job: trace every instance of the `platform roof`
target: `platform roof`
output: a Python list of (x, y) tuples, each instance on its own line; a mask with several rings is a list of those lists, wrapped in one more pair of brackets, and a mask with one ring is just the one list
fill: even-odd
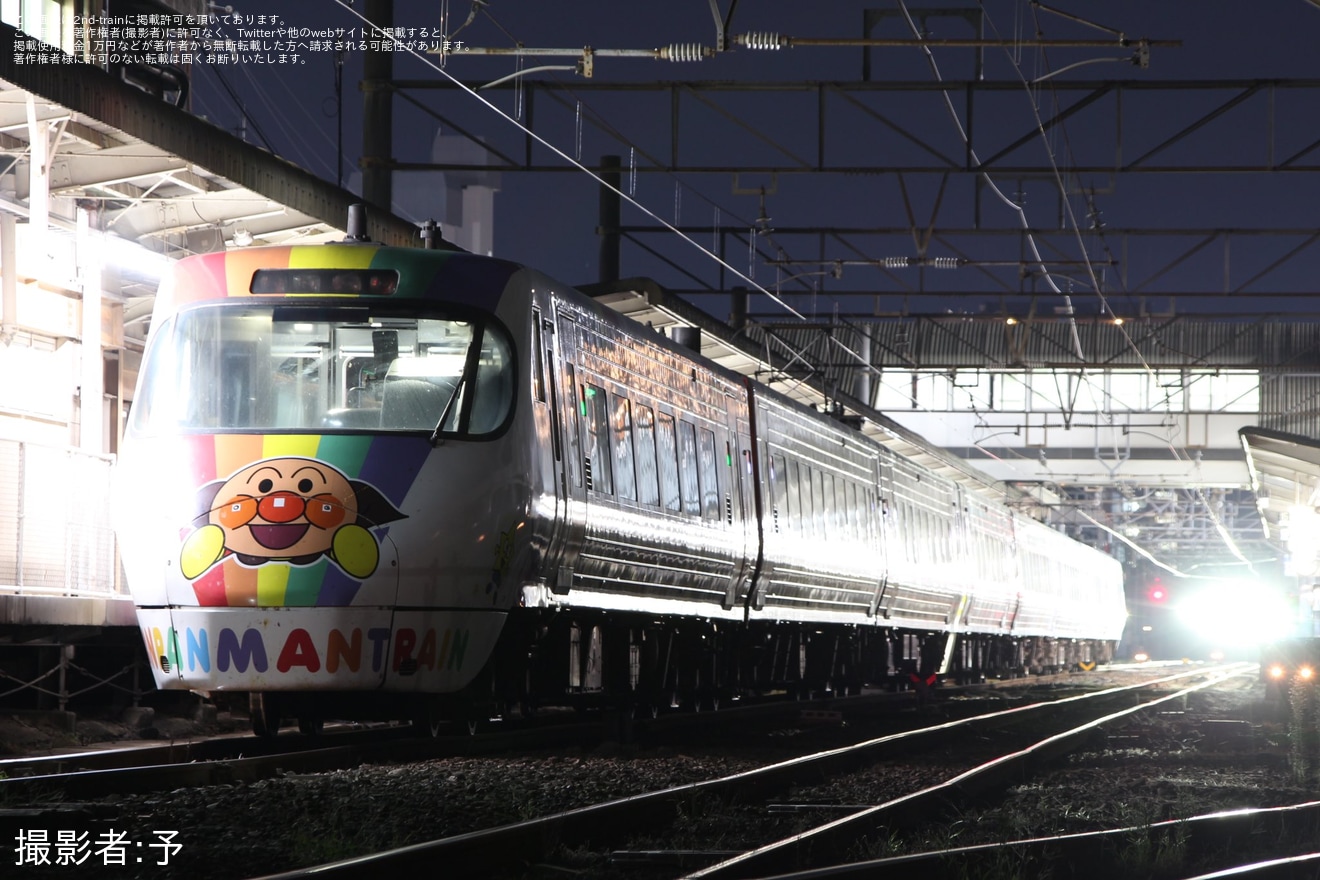
[[(14, 53), (0, 53), (0, 145), (17, 171), (13, 194), (0, 193), (0, 209), (27, 216), (31, 124), (49, 125), (50, 195), (81, 200), (101, 206), (102, 229), (171, 257), (223, 248), (239, 224), (259, 243), (326, 241), (342, 237), (349, 205), (361, 198), (168, 102), (88, 64), (17, 64)], [(377, 209), (369, 213), (369, 236), (395, 246), (417, 244), (417, 225)], [(0, 23), (0, 43), (13, 46), (17, 31)]]
[(1280, 524), (1293, 504), (1316, 506), (1320, 498), (1320, 441), (1299, 435), (1257, 427), (1240, 429), (1239, 434), (1246, 455), (1263, 522), (1271, 533), (1277, 535)]

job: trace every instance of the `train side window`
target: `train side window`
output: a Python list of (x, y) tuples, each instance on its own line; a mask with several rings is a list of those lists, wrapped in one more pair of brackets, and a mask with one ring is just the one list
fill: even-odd
[(801, 514), (802, 532), (806, 535), (815, 535), (816, 531), (815, 507), (813, 497), (812, 485), (814, 481), (814, 472), (812, 468), (802, 464), (800, 471), (800, 481), (799, 485), (802, 509)]
[(917, 507), (914, 511), (914, 517), (915, 525), (914, 532), (917, 537), (917, 543), (914, 550), (916, 560), (930, 563), (930, 537), (924, 509)]
[(497, 429), (507, 418), (511, 408), (513, 388), (513, 363), (507, 343), (499, 336), (493, 336), (488, 332), (483, 335), (478, 359), (468, 431), (473, 434), (489, 433)]
[(904, 541), (907, 546), (907, 556), (909, 562), (915, 562), (922, 557), (919, 552), (920, 544), (920, 523), (917, 519), (916, 510), (904, 500), (902, 511), (899, 511), (899, 528), (903, 529)]
[(843, 495), (843, 518), (846, 523), (846, 531), (850, 539), (856, 540), (860, 538), (860, 531), (858, 527), (858, 516), (856, 484), (850, 481), (844, 481), (842, 485)]
[(653, 410), (649, 407), (639, 404), (635, 409), (636, 465), (638, 488), (638, 500), (644, 504), (659, 507), (660, 500), (657, 467), (657, 454)]
[(602, 493), (613, 494), (612, 464), (610, 450), (611, 442), (606, 391), (587, 382), (582, 390), (586, 418), (589, 447), (587, 457), (588, 487)]
[(659, 468), (662, 506), (667, 510), (677, 512), (681, 509), (681, 503), (677, 446), (674, 419), (672, 415), (661, 412), (658, 416), (657, 449), (657, 457)]
[(637, 494), (634, 461), (634, 450), (630, 400), (615, 394), (614, 398), (613, 426), (613, 444), (617, 495), (622, 499), (637, 501)]
[(582, 487), (582, 482), (580, 445), (578, 421), (579, 405), (576, 399), (577, 385), (575, 379), (575, 372), (572, 364), (565, 364), (566, 383), (562, 386), (564, 390), (564, 404), (567, 410), (567, 418), (565, 424), (569, 426), (565, 431), (569, 450), (570, 470), (574, 488)]
[(782, 455), (771, 455), (770, 460), (770, 477), (772, 489), (772, 520), (773, 528), (776, 533), (781, 531), (781, 517), (788, 517), (788, 511), (787, 500), (788, 496), (786, 463)]
[(837, 484), (833, 474), (825, 474), (825, 508), (829, 515), (825, 517), (825, 533), (833, 537), (839, 536), (843, 531), (843, 509), (838, 501), (838, 493)]
[(825, 493), (829, 515), (829, 525), (832, 533), (846, 536), (847, 532), (846, 519), (842, 504), (842, 485), (840, 480), (834, 475), (828, 473), (825, 477)]
[(823, 523), (825, 534), (832, 538), (837, 536), (839, 531), (838, 517), (839, 513), (834, 490), (834, 475), (822, 472), (823, 490), (823, 506), (824, 510)]
[(787, 471), (788, 478), (787, 483), (787, 501), (790, 527), (799, 532), (804, 530), (801, 514), (800, 493), (800, 469), (797, 461), (789, 461)]
[(905, 500), (898, 505), (898, 525), (904, 537), (904, 551), (908, 562), (914, 562), (918, 559), (917, 550), (917, 524), (910, 504)]
[(854, 534), (851, 521), (847, 490), (850, 485), (844, 477), (835, 477), (836, 517), (840, 527), (845, 536), (851, 540)]
[(857, 514), (847, 499), (847, 492), (853, 485), (841, 477), (834, 480), (834, 497), (838, 502), (838, 522), (849, 540), (853, 540), (855, 533), (853, 526), (853, 519)]
[(716, 458), (716, 444), (713, 432), (702, 428), (699, 437), (699, 482), (702, 500), (701, 509), (704, 519), (717, 520), (721, 518)]
[(679, 473), (683, 512), (698, 517), (701, 512), (701, 501), (699, 493), (697, 471), (698, 467), (697, 456), (695, 427), (690, 423), (680, 420), (678, 424), (679, 454)]
[(867, 488), (861, 491), (865, 498), (865, 504), (862, 510), (863, 538), (869, 543), (874, 543), (879, 535), (878, 513), (875, 494), (872, 489)]
[(545, 379), (544, 364), (545, 352), (543, 348), (540, 311), (534, 308), (531, 312), (532, 330), (532, 344), (531, 348), (532, 362), (533, 394), (535, 400), (544, 403), (546, 399), (545, 392)]
[(828, 536), (830, 527), (826, 524), (825, 497), (825, 475), (820, 471), (812, 471), (812, 527), (818, 536)]
[(932, 522), (936, 537), (936, 558), (938, 562), (945, 562), (949, 557), (948, 526), (948, 520), (938, 512), (931, 512)]

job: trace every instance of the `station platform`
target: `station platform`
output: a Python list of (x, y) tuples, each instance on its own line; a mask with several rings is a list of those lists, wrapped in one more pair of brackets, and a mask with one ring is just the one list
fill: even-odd
[(11, 642), (9, 628), (35, 629), (65, 627), (82, 628), (137, 627), (131, 599), (126, 595), (54, 595), (26, 592), (20, 587), (0, 587), (0, 644)]
[(154, 686), (137, 628), (132, 602), (126, 594), (53, 595), (47, 590), (25, 590), (21, 587), (0, 585), (0, 714), (40, 711), (71, 715), (85, 706), (135, 706)]

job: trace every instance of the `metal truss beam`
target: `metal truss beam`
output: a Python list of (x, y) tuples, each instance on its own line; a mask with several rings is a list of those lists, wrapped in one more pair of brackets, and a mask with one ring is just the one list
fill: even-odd
[[(923, 307), (907, 298), (928, 296), (993, 304), (982, 314), (1022, 315), (1024, 298), (1051, 297), (1041, 278), (1042, 265), (1058, 280), (1067, 280), (1074, 294), (1092, 295), (1091, 272), (1104, 273), (1102, 290), (1118, 314), (1128, 317), (1177, 313), (1177, 300), (1217, 300), (1213, 309), (1238, 315), (1320, 313), (1312, 285), (1298, 282), (1320, 274), (1320, 233), (1307, 227), (1203, 228), (1116, 227), (1084, 231), (1092, 258), (1079, 260), (1076, 232), (1054, 228), (942, 227), (925, 230), (917, 225), (860, 227), (779, 227), (755, 238), (758, 262), (777, 274), (757, 276), (765, 286), (783, 294), (818, 293), (845, 303), (839, 313), (852, 316), (921, 314)], [(695, 240), (718, 240), (722, 254), (746, 253), (753, 237), (748, 229), (707, 224), (682, 224), (676, 228)], [(630, 242), (665, 260), (659, 249), (673, 233), (659, 225), (626, 225), (619, 230)], [(722, 273), (693, 287), (674, 287), (676, 294), (697, 296), (728, 291)], [(1023, 246), (1029, 236), (1042, 248), (1043, 260), (1027, 259)], [(1081, 314), (1094, 313), (1100, 304), (1085, 297), (1079, 301)], [(847, 300), (873, 299), (869, 308), (849, 310)], [(1274, 256), (1265, 263), (1247, 256), (1257, 247)], [(787, 253), (823, 255), (815, 258), (786, 258)], [(783, 316), (772, 309), (759, 317), (772, 320)], [(1022, 256), (1005, 260), (1010, 249)], [(922, 238), (934, 245), (914, 246)]]
[[(1038, 142), (1039, 130), (1027, 111), (1027, 93), (1021, 81), (801, 81), (755, 82), (693, 81), (565, 83), (528, 80), (492, 86), (484, 92), (522, 91), (527, 125), (534, 131), (554, 128), (550, 119), (538, 119), (534, 107), (552, 101), (567, 110), (578, 107), (582, 97), (626, 96), (636, 111), (646, 113), (645, 96), (656, 96), (653, 119), (667, 119), (666, 135), (650, 145), (629, 143), (588, 115), (584, 120), (615, 141), (614, 148), (638, 147), (644, 159), (634, 169), (639, 173), (794, 174), (828, 172), (847, 174), (995, 173), (1018, 177), (1055, 178), (1055, 165), (1021, 155)], [(1228, 79), (1220, 80), (1055, 80), (1048, 89), (1056, 108), (1046, 112), (1040, 126), (1047, 131), (1073, 119), (1101, 133), (1106, 157), (1068, 162), (1068, 174), (1183, 174), (1304, 172), (1320, 170), (1320, 140), (1306, 138), (1308, 116), (1299, 109), (1320, 101), (1320, 79)], [(936, 137), (901, 121), (909, 114), (894, 96), (922, 92), (956, 95), (971, 142), (960, 142), (951, 128)], [(572, 172), (577, 169), (533, 148), (528, 138), (498, 134), (474, 141), (491, 154), (481, 170)], [(1123, 124), (1125, 107), (1153, 97), (1200, 108), (1196, 111), (1143, 117), (1142, 142), (1129, 146)], [(1213, 123), (1229, 119), (1261, 133), (1260, 151), (1228, 150)], [(458, 86), (441, 80), (394, 80), (390, 86), (400, 93), (457, 94)], [(780, 107), (773, 120), (752, 122), (739, 97), (770, 96)], [(873, 137), (881, 128), (898, 137), (911, 148), (897, 154), (890, 149), (855, 150), (857, 139)], [(712, 115), (729, 123), (720, 133), (742, 132), (746, 139), (720, 137), (714, 150), (708, 131), (684, 141), (683, 136)], [(398, 170), (472, 170), (472, 164), (393, 161), (384, 164)], [(767, 143), (778, 158), (747, 159), (751, 142)], [(432, 115), (463, 133), (462, 124), (437, 110)], [(1296, 116), (1272, 110), (1283, 102), (1299, 106)], [(1263, 127), (1254, 112), (1258, 102), (1269, 110)], [(978, 128), (974, 121), (983, 113), (998, 124)], [(873, 122), (877, 131), (859, 131), (858, 122)], [(1176, 146), (1192, 145), (1189, 155), (1174, 155)], [(1021, 124), (1020, 131), (1005, 133), (1004, 126)], [(1005, 99), (1020, 102), (1005, 108), (998, 104)], [(784, 118), (797, 119), (785, 133)]]

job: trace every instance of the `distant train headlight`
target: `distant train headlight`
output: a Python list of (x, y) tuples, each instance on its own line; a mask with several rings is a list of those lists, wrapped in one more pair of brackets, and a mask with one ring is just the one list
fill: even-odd
[(1149, 655), (1145, 652), (1137, 652), (1134, 656), (1134, 660), (1137, 662), (1147, 662), (1149, 659)]
[(1276, 663), (1270, 666), (1268, 670), (1268, 675), (1271, 680), (1282, 680), (1286, 675), (1286, 670), (1284, 666)]
[(1315, 676), (1315, 671), (1313, 667), (1309, 665), (1303, 665), (1297, 669), (1297, 678), (1304, 681), (1311, 681)]
[(1243, 582), (1211, 585), (1188, 593), (1176, 608), (1182, 623), (1197, 635), (1214, 644), (1229, 647), (1250, 646), (1285, 637), (1291, 631), (1294, 616), (1287, 602), (1274, 590), (1260, 583)]

